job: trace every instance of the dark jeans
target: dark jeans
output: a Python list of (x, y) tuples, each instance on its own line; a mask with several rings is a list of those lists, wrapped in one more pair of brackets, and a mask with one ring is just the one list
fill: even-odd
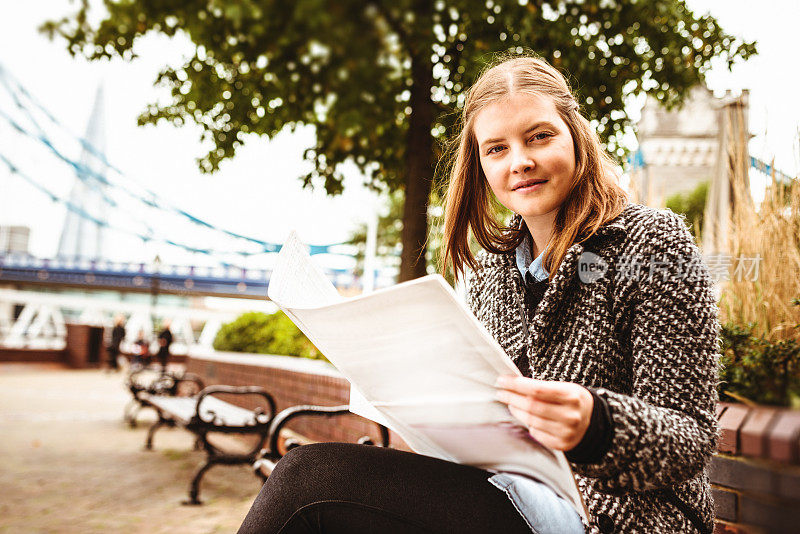
[(108, 347), (107, 351), (108, 357), (108, 363), (110, 368), (116, 370), (118, 369), (118, 359), (120, 352), (119, 347)]
[(507, 496), (487, 480), (492, 474), (484, 470), (397, 450), (371, 446), (340, 443), (320, 443), (295, 448), (281, 459), (263, 487), (239, 530), (239, 534), (260, 533), (314, 533), (341, 534), (378, 533), (476, 533), (501, 532), (505, 534), (530, 533), (530, 530)]

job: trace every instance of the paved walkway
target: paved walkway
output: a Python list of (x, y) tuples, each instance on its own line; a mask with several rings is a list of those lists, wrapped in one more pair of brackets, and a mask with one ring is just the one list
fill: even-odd
[(181, 505), (194, 472), (202, 462), (205, 453), (193, 450), (193, 437), (183, 430), (163, 428), (155, 436), (154, 451), (143, 450), (147, 425), (155, 416), (146, 411), (141, 414), (139, 427), (132, 430), (122, 423), (123, 408), (131, 396), (123, 387), (124, 375), (90, 371), (66, 370), (51, 366), (0, 364), (0, 532), (5, 533), (190, 533), (235, 532), (260, 488), (259, 480), (244, 466), (213, 468), (203, 479), (201, 497), (206, 503), (198, 507)]

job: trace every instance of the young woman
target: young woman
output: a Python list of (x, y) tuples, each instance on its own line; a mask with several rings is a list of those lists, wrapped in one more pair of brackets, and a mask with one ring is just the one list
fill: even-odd
[[(448, 190), (443, 258), (458, 276), (469, 270), (468, 303), (525, 377), (500, 379), (497, 396), (536, 440), (553, 449), (564, 451), (573, 468), (590, 516), (588, 523), (542, 483), (518, 475), (496, 473), (393, 450), (346, 444), (319, 444), (296, 448), (280, 461), (247, 515), (240, 532), (451, 532), (620, 533), (713, 532), (713, 507), (706, 467), (716, 446), (717, 310), (707, 269), (682, 219), (672, 213), (627, 203), (614, 175), (612, 165), (560, 73), (539, 58), (515, 58), (487, 69), (468, 93)], [(507, 227), (495, 220), (490, 194), (516, 215)], [(484, 249), (476, 259), (469, 250), (470, 232)]]

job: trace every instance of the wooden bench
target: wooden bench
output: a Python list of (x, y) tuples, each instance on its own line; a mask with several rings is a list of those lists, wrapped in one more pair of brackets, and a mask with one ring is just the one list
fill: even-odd
[(137, 427), (137, 418), (140, 411), (151, 406), (143, 402), (141, 396), (142, 394), (171, 396), (196, 396), (204, 387), (203, 380), (198, 376), (190, 373), (160, 372), (156, 374), (145, 369), (139, 369), (129, 373), (126, 380), (126, 386), (133, 397), (124, 409), (123, 420), (132, 428)]
[[(179, 426), (194, 434), (196, 438), (195, 447), (204, 449), (207, 455), (206, 461), (197, 472), (190, 483), (189, 500), (184, 504), (200, 504), (199, 495), (199, 487), (203, 476), (214, 465), (236, 465), (241, 464), (252, 465), (257, 459), (267, 440), (276, 410), (274, 398), (262, 388), (254, 386), (237, 387), (233, 386), (211, 386), (205, 388), (196, 396), (188, 397), (170, 396), (148, 393), (140, 393), (139, 397), (144, 405), (154, 408), (158, 414), (158, 419), (149, 429), (146, 442), (146, 449), (152, 450), (153, 438), (156, 431), (163, 426)], [(255, 435), (257, 438), (254, 446), (245, 452), (223, 450), (219, 443), (209, 444), (208, 433), (216, 433), (246, 435)], [(219, 394), (234, 395), (248, 395), (262, 397), (264, 405), (252, 410), (233, 405), (214, 396)]]
[[(354, 415), (349, 410), (349, 405), (333, 406), (297, 405), (293, 407), (286, 408), (276, 415), (270, 426), (268, 444), (259, 454), (253, 464), (253, 468), (257, 476), (266, 479), (272, 471), (280, 458), (293, 448), (314, 442), (286, 428), (293, 419), (307, 416), (329, 418), (346, 415)], [(374, 422), (377, 427), (380, 438), (378, 446), (390, 447), (390, 437), (389, 430), (384, 426)], [(363, 436), (356, 441), (360, 444), (375, 445), (374, 440), (369, 436)]]

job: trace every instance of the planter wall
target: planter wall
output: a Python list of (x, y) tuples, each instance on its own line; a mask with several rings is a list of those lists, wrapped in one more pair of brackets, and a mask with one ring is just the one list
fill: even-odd
[(710, 472), (720, 533), (758, 532), (779, 533), (800, 532), (800, 411), (767, 407), (748, 407), (738, 404), (720, 403), (717, 411), (721, 431), (718, 453), (712, 461)]

